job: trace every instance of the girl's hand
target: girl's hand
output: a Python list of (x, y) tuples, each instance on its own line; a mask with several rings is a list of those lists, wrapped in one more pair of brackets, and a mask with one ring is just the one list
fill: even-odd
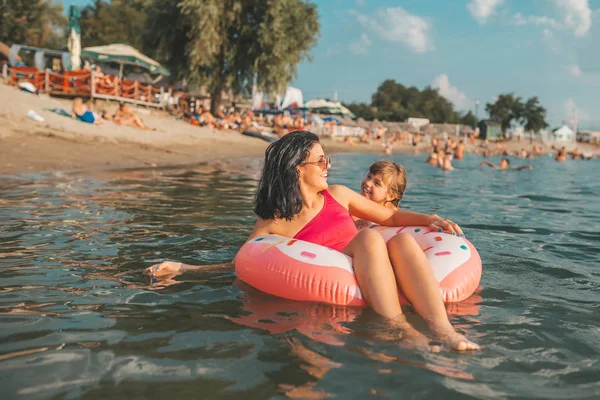
[(440, 232), (446, 232), (454, 235), (458, 235), (464, 238), (464, 234), (462, 230), (459, 225), (449, 220), (443, 218), (433, 213), (429, 218), (429, 225), (430, 229)]
[(183, 271), (182, 264), (181, 262), (166, 261), (154, 265), (145, 269), (145, 274), (149, 276), (154, 279), (166, 279), (171, 278), (182, 273)]

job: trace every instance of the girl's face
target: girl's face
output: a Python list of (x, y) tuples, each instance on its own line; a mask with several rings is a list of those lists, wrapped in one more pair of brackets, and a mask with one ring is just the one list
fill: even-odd
[(361, 184), (361, 194), (365, 197), (373, 201), (382, 205), (386, 202), (392, 200), (392, 197), (390, 193), (389, 188), (386, 184), (383, 178), (382, 174), (378, 174), (374, 175), (369, 172), (363, 180)]

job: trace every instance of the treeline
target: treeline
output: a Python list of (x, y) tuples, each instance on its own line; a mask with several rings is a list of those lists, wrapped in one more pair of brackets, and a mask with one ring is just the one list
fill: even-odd
[(61, 3), (49, 0), (0, 0), (0, 41), (8, 44), (17, 43), (37, 47), (60, 49), (66, 46), (65, 32), (67, 25), (67, 18)]
[[(464, 113), (456, 111), (452, 103), (439, 94), (438, 90), (428, 86), (421, 90), (415, 87), (407, 87), (393, 80), (386, 80), (380, 85), (372, 96), (370, 104), (364, 103), (345, 103), (344, 105), (354, 113), (357, 118), (361, 117), (367, 120), (405, 121), (410, 117), (427, 118), (433, 123), (457, 123), (470, 126), (475, 128), (479, 121), (471, 111)], [(537, 97), (530, 98), (525, 101), (513, 94), (500, 94), (495, 102), (486, 104), (485, 109), (489, 115), (489, 119), (500, 123), (504, 132), (512, 126), (523, 126), (526, 131), (532, 131), (536, 132), (547, 127), (546, 119), (546, 109), (540, 105)]]
[(361, 117), (367, 120), (405, 121), (410, 117), (428, 118), (432, 123), (459, 123), (475, 127), (478, 121), (472, 112), (461, 113), (455, 110), (451, 102), (439, 94), (438, 90), (428, 86), (421, 90), (413, 86), (408, 87), (389, 79), (383, 82), (372, 96), (370, 104), (364, 103), (349, 103), (344, 105), (354, 113), (357, 117)]
[(494, 103), (487, 103), (485, 109), (490, 114), (490, 119), (500, 123), (504, 133), (509, 128), (516, 125), (524, 127), (525, 131), (532, 132), (537, 132), (548, 127), (546, 120), (546, 109), (541, 106), (537, 97), (532, 97), (524, 101), (519, 97), (512, 93), (510, 94), (500, 94)]
[[(316, 5), (306, 0), (97, 0), (82, 9), (80, 21), (83, 47), (116, 43), (130, 44), (169, 68), (173, 79), (183, 80), (192, 85), (204, 85), (212, 95), (211, 108), (216, 112), (222, 92), (231, 90), (235, 94), (249, 94), (254, 86), (267, 93), (280, 93), (296, 76), (298, 63), (310, 58), (310, 49), (316, 44), (320, 29)], [(6, 2), (1, 15), (2, 41), (63, 49), (66, 44), (66, 22), (61, 4), (47, 0), (0, 0)], [(32, 28), (48, 32), (53, 38), (33, 42), (26, 28), (17, 26), (25, 22)], [(49, 20), (57, 11), (61, 19)], [(42, 9), (51, 10), (54, 14), (43, 14)]]

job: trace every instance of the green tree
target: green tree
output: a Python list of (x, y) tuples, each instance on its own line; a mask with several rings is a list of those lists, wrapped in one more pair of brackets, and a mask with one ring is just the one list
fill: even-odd
[(538, 131), (547, 127), (548, 125), (545, 120), (546, 114), (546, 109), (539, 104), (539, 100), (536, 96), (528, 99), (522, 107), (523, 111), (524, 129), (532, 133), (531, 138), (533, 138), (533, 133)]
[(10, 45), (14, 43), (46, 48), (61, 49), (66, 46), (65, 32), (67, 21), (62, 4), (51, 0), (0, 0), (0, 41), (4, 42)]
[(146, 8), (151, 4), (151, 0), (113, 0), (109, 2), (102, 0), (94, 0), (94, 2), (82, 9), (81, 13), (80, 24), (82, 32), (82, 44), (86, 47), (91, 46), (104, 45), (114, 43), (122, 43), (131, 45), (136, 48), (141, 49), (145, 29), (146, 19)]
[(437, 90), (430, 87), (426, 87), (421, 91), (415, 87), (406, 87), (394, 80), (388, 79), (381, 83), (372, 97), (371, 105), (361, 104), (351, 104), (349, 107), (357, 117), (361, 117), (367, 119), (372, 119), (376, 118), (381, 120), (396, 121), (404, 121), (410, 117), (420, 117), (427, 118), (436, 123), (446, 122), (459, 123), (461, 115), (455, 111), (452, 103), (439, 94)]
[(377, 108), (373, 107), (368, 104), (363, 102), (364, 103), (342, 103), (347, 108), (358, 118), (362, 117), (366, 120), (373, 120), (377, 118)]
[(500, 94), (494, 103), (486, 103), (485, 110), (490, 114), (490, 119), (500, 123), (503, 133), (514, 123), (520, 124), (523, 120), (523, 105), (520, 98), (511, 93), (511, 94)]
[(473, 128), (474, 129), (477, 125), (479, 122), (478, 118), (470, 111), (467, 112), (467, 113), (461, 116), (460, 121), (461, 124), (469, 126)]
[(182, 14), (181, 9), (178, 2), (173, 0), (153, 0), (147, 10), (147, 16), (143, 38), (142, 47), (147, 54), (153, 56), (158, 61), (169, 69), (172, 78), (181, 80), (189, 78), (189, 68), (190, 62), (187, 51), (188, 43), (192, 30), (192, 23), (191, 16), (187, 14)]
[[(231, 90), (236, 94), (245, 91), (250, 91), (253, 85), (268, 93), (282, 92), (287, 84), (295, 77), (298, 63), (305, 59), (310, 59), (309, 51), (316, 42), (319, 32), (318, 16), (316, 6), (308, 1), (298, 0), (185, 0), (170, 5), (164, 0), (154, 0), (149, 15), (146, 41), (156, 47), (159, 61), (163, 61), (181, 78), (186, 78), (192, 83), (205, 85), (211, 94), (211, 108), (214, 113), (221, 102), (221, 92)], [(159, 24), (175, 24), (186, 28), (166, 27)], [(158, 20), (160, 16), (169, 16), (169, 20)], [(175, 60), (187, 62), (174, 65)], [(162, 10), (155, 8), (163, 6)]]

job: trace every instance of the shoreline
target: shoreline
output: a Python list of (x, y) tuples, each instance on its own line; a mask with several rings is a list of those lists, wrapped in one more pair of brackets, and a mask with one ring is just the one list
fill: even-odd
[[(0, 130), (0, 176), (34, 173), (71, 172), (83, 174), (101, 170), (193, 165), (236, 158), (262, 158), (269, 143), (260, 139), (245, 136), (236, 131), (221, 131), (198, 127), (176, 119), (164, 112), (144, 109), (135, 110), (154, 131), (142, 131), (130, 127), (120, 126), (108, 121), (99, 126), (84, 123), (47, 111), (52, 108), (61, 108), (70, 112), (71, 101), (22, 92), (13, 87), (0, 84)], [(384, 153), (380, 145), (357, 144), (353, 146), (325, 138), (323, 143), (329, 153)], [(117, 107), (117, 103), (104, 103), (95, 106), (97, 112)], [(44, 118), (43, 122), (34, 121), (26, 116), (31, 109)], [(405, 151), (398, 146), (396, 154)]]
[[(248, 142), (234, 147), (226, 140), (216, 140), (211, 143), (193, 146), (175, 145), (163, 148), (132, 142), (114, 142), (100, 138), (73, 138), (61, 136), (50, 130), (38, 131), (0, 137), (0, 177), (37, 173), (70, 173), (83, 174), (111, 170), (177, 167), (191, 166), (244, 158), (262, 158), (269, 143), (256, 138), (248, 138)], [(328, 139), (321, 139), (325, 149), (332, 154), (349, 153), (381, 153), (382, 157), (386, 156), (379, 145), (363, 145), (351, 147)], [(412, 154), (411, 152), (397, 150), (394, 154)], [(0, 116), (0, 125), (4, 120)], [(242, 135), (236, 132), (229, 133)]]
[[(143, 131), (105, 121), (104, 125), (91, 125), (47, 111), (52, 108), (60, 108), (70, 111), (71, 102), (42, 95), (34, 95), (20, 91), (13, 87), (0, 84), (0, 131), (0, 177), (33, 173), (50, 173), (55, 172), (84, 174), (99, 171), (139, 168), (155, 168), (189, 166), (242, 158), (262, 158), (269, 143), (260, 139), (246, 136), (236, 131), (221, 131), (198, 127), (174, 118), (163, 111), (135, 110), (147, 125), (156, 130)], [(327, 153), (363, 153), (380, 154), (383, 160), (394, 156), (415, 154), (415, 148), (408, 145), (395, 144), (392, 155), (385, 154), (380, 144), (348, 144), (329, 138), (320, 138)], [(527, 142), (508, 141), (504, 143), (511, 154), (523, 147), (528, 149), (532, 146)], [(570, 146), (579, 148), (581, 152), (590, 151), (598, 155), (598, 148), (578, 143)], [(97, 112), (117, 107), (117, 103), (103, 103), (95, 106)], [(34, 121), (26, 116), (32, 110), (44, 118), (43, 122)], [(421, 147), (418, 153), (426, 155)]]

